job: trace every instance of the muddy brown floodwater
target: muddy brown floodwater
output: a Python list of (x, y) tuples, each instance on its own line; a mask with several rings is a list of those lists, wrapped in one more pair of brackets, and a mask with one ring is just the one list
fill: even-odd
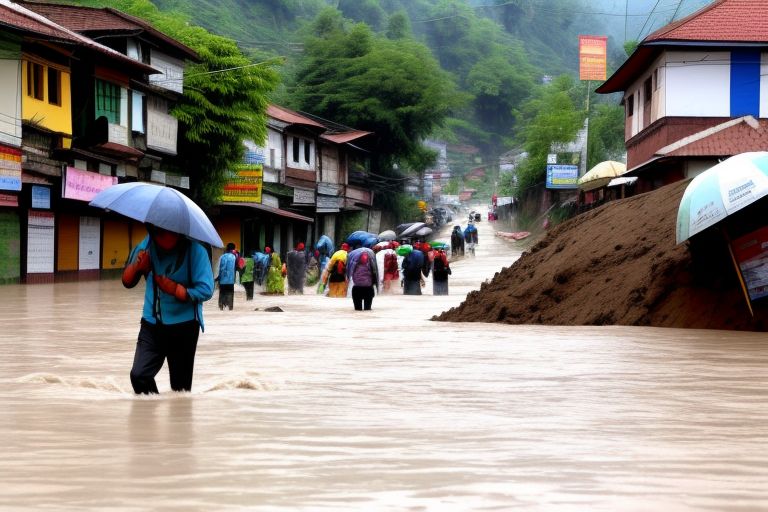
[[(192, 394), (170, 393), (165, 367), (158, 377), (159, 397), (134, 397), (128, 377), (138, 326), (142, 290), (124, 290), (118, 281), (1, 287), (0, 380), (0, 510), (226, 511), (411, 510), (459, 511), (478, 510), (617, 511), (768, 510), (768, 352), (764, 333), (620, 327), (553, 327), (428, 321), (431, 316), (459, 304), (467, 293), (520, 256), (520, 248), (492, 236), (488, 222), (483, 221), (477, 257), (452, 263), (451, 295), (411, 297), (379, 296), (371, 312), (353, 312), (351, 301), (314, 296), (258, 297), (248, 304), (239, 292), (233, 312), (221, 312), (210, 302), (205, 311), (207, 329), (200, 339)], [(280, 305), (282, 314), (253, 310)]]

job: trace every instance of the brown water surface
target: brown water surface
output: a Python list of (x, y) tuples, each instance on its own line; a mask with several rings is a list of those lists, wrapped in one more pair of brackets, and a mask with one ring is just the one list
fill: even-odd
[[(768, 510), (768, 350), (764, 334), (617, 327), (575, 328), (432, 322), (427, 318), (460, 302), (467, 293), (520, 255), (514, 245), (495, 238), (483, 221), (477, 258), (454, 262), (450, 297), (432, 297), (429, 284), (423, 297), (378, 296), (371, 312), (353, 312), (351, 301), (315, 296), (258, 297), (250, 303), (239, 292), (233, 312), (221, 312), (210, 302), (205, 311), (207, 326), (199, 345), (193, 393), (170, 393), (166, 369), (158, 375), (159, 397), (134, 397), (129, 380), (142, 297), (141, 289), (126, 291), (118, 281), (2, 287), (0, 344), (0, 509), (5, 510), (369, 510), (633, 510)], [(285, 309), (281, 314), (253, 310), (275, 305)]]

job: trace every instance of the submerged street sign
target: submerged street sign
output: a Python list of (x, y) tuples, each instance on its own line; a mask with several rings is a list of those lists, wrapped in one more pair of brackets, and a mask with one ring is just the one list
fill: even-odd
[(547, 165), (546, 180), (546, 188), (553, 189), (574, 189), (578, 188), (578, 165), (556, 164)]

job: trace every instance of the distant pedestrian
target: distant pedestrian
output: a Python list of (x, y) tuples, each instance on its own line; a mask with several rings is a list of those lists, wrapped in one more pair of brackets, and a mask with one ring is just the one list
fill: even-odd
[(421, 289), (424, 275), (425, 256), (422, 251), (414, 248), (414, 250), (406, 255), (402, 261), (403, 279), (403, 295), (422, 295)]
[(240, 280), (245, 290), (246, 294), (246, 300), (248, 301), (253, 300), (254, 288), (254, 259), (251, 257), (244, 258), (245, 263), (242, 271)]
[(456, 225), (453, 229), (451, 236), (451, 252), (453, 256), (464, 256), (465, 244), (464, 237), (460, 226)]
[(271, 260), (266, 279), (265, 293), (272, 295), (284, 295), (284, 279), (281, 260), (277, 253), (271, 253)]
[(213, 296), (214, 284), (209, 254), (201, 243), (151, 225), (147, 225), (148, 235), (132, 251), (122, 275), (122, 284), (127, 288), (134, 288), (143, 277), (147, 278), (141, 322), (130, 378), (135, 394), (158, 394), (155, 377), (167, 359), (171, 388), (175, 391), (191, 391), (195, 355), (200, 329), (204, 330), (202, 303)]
[(446, 252), (440, 248), (436, 253), (432, 263), (433, 289), (433, 295), (448, 295), (448, 277), (452, 272), (448, 260)]
[(288, 283), (288, 294), (303, 294), (304, 285), (306, 274), (306, 258), (304, 250), (306, 245), (299, 243), (294, 250), (288, 252), (285, 263)]
[(227, 244), (226, 251), (219, 259), (218, 268), (218, 275), (216, 279), (219, 284), (219, 296), (218, 305), (220, 310), (224, 310), (225, 307), (228, 307), (230, 311), (233, 310), (234, 294), (234, 287), (236, 276), (236, 271), (237, 257), (234, 243), (231, 242)]
[(271, 261), (271, 249), (266, 246), (264, 252), (254, 252), (253, 256), (254, 262), (254, 283), (259, 286), (264, 286)]
[(356, 310), (371, 310), (373, 299), (375, 295), (374, 288), (378, 291), (378, 271), (375, 254), (371, 249), (365, 248), (359, 248), (348, 254), (347, 273), (347, 278), (352, 281), (353, 286), (351, 291), (354, 308)]
[(340, 250), (336, 251), (331, 257), (326, 267), (323, 272), (319, 292), (323, 293), (325, 288), (328, 287), (328, 296), (335, 298), (345, 298), (347, 295), (348, 282), (346, 274), (346, 266), (349, 246), (345, 243)]
[[(392, 283), (398, 283), (400, 278), (398, 259), (395, 249), (399, 244), (396, 242), (392, 242), (388, 248), (384, 249), (380, 252), (381, 260), (381, 271), (382, 293), (392, 293), (394, 290)], [(380, 257), (377, 254), (377, 259)]]

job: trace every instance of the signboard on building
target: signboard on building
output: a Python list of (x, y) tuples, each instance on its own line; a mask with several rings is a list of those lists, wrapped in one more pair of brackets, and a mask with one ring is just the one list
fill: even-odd
[(223, 190), (222, 201), (227, 202), (243, 202), (262, 203), (263, 168), (261, 164), (250, 164), (242, 163), (235, 165), (234, 171), (231, 171)]
[(338, 184), (333, 183), (317, 182), (317, 193), (320, 194), (332, 196), (339, 196), (340, 188)]
[(317, 199), (317, 211), (320, 213), (329, 213), (338, 212), (341, 207), (342, 203), (342, 198), (335, 196), (318, 195), (316, 199)]
[(18, 200), (18, 196), (11, 194), (0, 193), (0, 206), (13, 207), (18, 207), (19, 205)]
[(267, 151), (266, 147), (261, 146), (250, 140), (245, 140), (243, 144), (245, 148), (244, 152), (243, 161), (244, 163), (255, 164), (261, 164), (263, 165), (267, 163), (266, 157)]
[(149, 75), (149, 81), (152, 85), (183, 94), (183, 85), (184, 63), (182, 60), (172, 57), (152, 48), (150, 51), (150, 66), (160, 71), (160, 74), (153, 74)]
[(21, 150), (7, 146), (0, 145), (0, 190), (4, 190), (21, 191), (21, 176), (22, 172), (21, 165)]
[(150, 181), (163, 184), (166, 184), (166, 173), (162, 171), (156, 170), (152, 170), (150, 174)]
[(65, 171), (65, 175), (62, 181), (62, 197), (64, 198), (85, 201), (90, 201), (101, 191), (117, 183), (117, 177), (103, 175), (81, 170), (71, 167), (67, 167)]
[(547, 165), (546, 172), (546, 188), (553, 189), (578, 189), (578, 175), (579, 169), (577, 165), (555, 164), (553, 165)]
[(28, 211), (28, 218), (27, 241), (27, 273), (53, 273), (54, 269), (54, 256), (55, 226), (54, 213), (48, 212)]
[(768, 261), (768, 227), (764, 227), (735, 239), (731, 243), (733, 254), (744, 282), (749, 300), (754, 301), (768, 296)]
[(293, 204), (315, 204), (315, 191), (311, 189), (307, 189), (303, 188), (295, 187), (293, 191)]
[(579, 74), (580, 80), (587, 80), (606, 81), (607, 56), (607, 36), (579, 35)]
[(160, 111), (153, 108), (153, 102), (147, 102), (147, 148), (173, 155), (177, 155), (178, 120), (174, 117), (166, 113)]
[(43, 186), (33, 185), (31, 191), (31, 204), (32, 208), (41, 209), (51, 209), (51, 188)]

